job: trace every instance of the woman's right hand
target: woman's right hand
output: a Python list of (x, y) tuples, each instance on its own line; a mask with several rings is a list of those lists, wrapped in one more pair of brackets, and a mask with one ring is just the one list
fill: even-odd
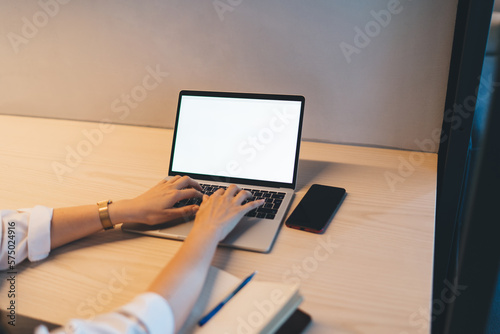
[(236, 225), (246, 213), (264, 204), (265, 200), (252, 201), (242, 205), (244, 201), (252, 196), (250, 192), (242, 190), (235, 185), (231, 185), (225, 190), (220, 188), (210, 196), (204, 195), (203, 200), (196, 215), (193, 231), (190, 233), (213, 233), (214, 237), (219, 241), (225, 238), (227, 235)]

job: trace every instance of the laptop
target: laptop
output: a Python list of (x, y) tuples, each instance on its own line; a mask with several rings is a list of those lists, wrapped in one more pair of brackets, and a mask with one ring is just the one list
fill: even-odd
[[(263, 206), (248, 213), (219, 245), (265, 253), (270, 251), (283, 221), (294, 194), (296, 183), (304, 106), (304, 96), (194, 91), (181, 91), (179, 95), (176, 120), (168, 174), (170, 178), (176, 175), (186, 175), (197, 181), (204, 188), (203, 192), (209, 195), (221, 187), (225, 188), (234, 183), (243, 189), (250, 191), (255, 199), (264, 198), (266, 202)], [(192, 227), (193, 221), (177, 221), (154, 226), (147, 226), (143, 224), (123, 224), (122, 229), (126, 231), (179, 240), (184, 240)], [(176, 207), (192, 204), (198, 204), (202, 201), (197, 198), (176, 203)]]

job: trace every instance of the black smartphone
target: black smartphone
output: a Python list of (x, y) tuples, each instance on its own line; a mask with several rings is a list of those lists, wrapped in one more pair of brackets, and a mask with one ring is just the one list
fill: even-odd
[(296, 309), (294, 312), (285, 322), (274, 334), (302, 334), (311, 322), (311, 316), (300, 309)]
[(337, 211), (347, 194), (345, 189), (341, 188), (316, 184), (313, 184), (306, 193), (285, 223), (289, 227), (315, 233), (323, 233), (329, 223)]

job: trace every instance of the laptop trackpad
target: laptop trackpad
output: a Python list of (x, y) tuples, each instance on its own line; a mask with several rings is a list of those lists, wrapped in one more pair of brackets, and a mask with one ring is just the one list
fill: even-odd
[[(224, 246), (261, 252), (265, 252), (269, 251), (276, 236), (276, 231), (280, 226), (279, 222), (256, 218), (244, 217), (242, 221), (229, 233), (227, 237), (220, 242), (220, 245)], [(182, 219), (177, 221), (153, 226), (149, 226), (144, 224), (134, 223), (123, 224), (122, 229), (126, 231), (130, 231), (166, 238), (180, 240), (184, 240), (191, 230), (193, 226), (193, 220), (186, 222)]]
[[(186, 238), (193, 226), (193, 221), (186, 222), (182, 221), (178, 221), (174, 223), (169, 223), (158, 225), (156, 226), (155, 230), (158, 229), (160, 233), (182, 237)], [(254, 221), (249, 221), (245, 220), (238, 223), (234, 229), (220, 242), (228, 244), (234, 242), (245, 234), (250, 233), (252, 229), (256, 226), (261, 219), (253, 219)]]

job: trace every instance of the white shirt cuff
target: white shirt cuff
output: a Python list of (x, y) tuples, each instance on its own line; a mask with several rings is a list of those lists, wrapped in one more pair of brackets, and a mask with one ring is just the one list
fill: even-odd
[(28, 228), (28, 259), (31, 261), (36, 261), (41, 260), (47, 257), (51, 249), (50, 234), (50, 229), (53, 212), (53, 209), (42, 206), (35, 206), (31, 211), (29, 219), (30, 220)]
[(157, 294), (152, 292), (147, 292), (138, 296), (130, 303), (120, 308), (119, 311), (136, 317), (147, 330), (148, 334), (173, 333), (174, 331), (174, 316), (171, 308), (167, 301), (164, 298)]

